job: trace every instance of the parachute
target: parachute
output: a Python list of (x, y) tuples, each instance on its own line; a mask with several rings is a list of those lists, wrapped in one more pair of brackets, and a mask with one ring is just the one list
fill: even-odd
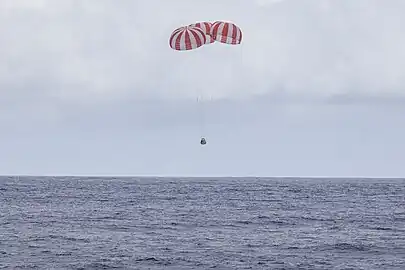
[(235, 45), (241, 44), (242, 40), (242, 32), (240, 28), (235, 24), (230, 22), (221, 21), (217, 21), (213, 23), (204, 21), (205, 22), (198, 22), (190, 24), (186, 26), (182, 26), (174, 30), (170, 36), (169, 41), (170, 47), (175, 50), (179, 51), (190, 50), (196, 49), (204, 45), (210, 44), (216, 41), (221, 43)]
[[(190, 24), (186, 26), (182, 26), (174, 30), (170, 36), (169, 40), (169, 44), (172, 49), (178, 51), (188, 51), (197, 49), (203, 46), (217, 42), (232, 45), (239, 45), (242, 41), (242, 30), (235, 24), (230, 22), (220, 21), (216, 21), (213, 23), (205, 21)], [(201, 145), (206, 145), (206, 140), (204, 136), (202, 136), (200, 142)], [(199, 97), (196, 101), (200, 101)]]
[(213, 24), (211, 30), (211, 35), (214, 40), (222, 43), (234, 45), (240, 44), (242, 40), (242, 32), (240, 28), (233, 23), (227, 22), (218, 21), (214, 23)]
[(212, 23), (208, 22), (199, 22), (197, 23), (191, 24), (189, 25), (193, 27), (197, 27), (200, 28), (205, 33), (206, 37), (206, 43), (204, 44), (210, 44), (216, 41), (214, 39), (211, 35), (211, 33)]
[(169, 43), (171, 48), (178, 51), (188, 50), (192, 50), (200, 47), (206, 43), (206, 35), (202, 29), (198, 27), (188, 26), (184, 26), (178, 28), (173, 31), (170, 37)]

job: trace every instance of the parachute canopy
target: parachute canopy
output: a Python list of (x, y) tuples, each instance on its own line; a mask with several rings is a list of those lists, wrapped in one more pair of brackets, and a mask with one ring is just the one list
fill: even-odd
[(185, 26), (180, 27), (174, 30), (171, 35), (169, 40), (169, 44), (172, 49), (179, 51), (191, 50), (196, 49), (204, 45), (213, 43), (216, 41), (221, 43), (233, 45), (239, 45), (242, 41), (242, 31), (238, 26), (231, 22), (217, 21), (213, 23), (204, 21), (205, 22), (198, 22)]
[(216, 41), (212, 38), (211, 33), (212, 23), (208, 22), (199, 22), (197, 23), (192, 24), (189, 26), (197, 27), (202, 29), (206, 36), (206, 44), (210, 44)]
[(198, 27), (188, 26), (184, 26), (178, 28), (173, 31), (170, 37), (169, 42), (171, 48), (178, 51), (189, 50), (195, 49), (200, 47), (206, 43), (206, 35), (202, 29)]
[(240, 44), (242, 40), (242, 32), (240, 28), (233, 23), (227, 22), (218, 21), (212, 24), (211, 33), (212, 38), (217, 41), (222, 43), (234, 45)]

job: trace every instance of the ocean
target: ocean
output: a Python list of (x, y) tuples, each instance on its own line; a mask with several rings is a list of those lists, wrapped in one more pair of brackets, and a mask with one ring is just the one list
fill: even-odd
[(370, 270), (405, 269), (405, 179), (321, 179), (299, 178), (202, 178), (38, 177), (0, 177), (0, 269), (233, 269), (365, 269)]

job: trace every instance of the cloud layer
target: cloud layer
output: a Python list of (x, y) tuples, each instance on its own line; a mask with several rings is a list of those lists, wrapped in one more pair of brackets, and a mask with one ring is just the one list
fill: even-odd
[[(257, 94), (279, 93), (302, 96), (314, 95), (323, 97), (352, 94), (371, 96), (403, 96), (405, 87), (405, 34), (405, 3), (401, 0), (382, 1), (376, 0), (241, 1), (227, 0), (221, 1), (211, 0), (196, 2), (181, 0), (174, 1), (154, 0), (147, 1), (67, 0), (5, 0), (0, 2), (0, 83), (2, 96), (17, 100), (23, 97), (45, 96), (57, 100), (71, 100), (83, 102), (121, 99), (130, 96), (138, 98), (194, 98), (198, 94), (208, 95), (214, 98), (244, 97)], [(239, 46), (213, 44), (192, 52), (175, 52), (168, 47), (168, 38), (172, 29), (199, 20), (232, 20), (242, 28), (244, 35), (243, 43)]]
[[(181, 175), (270, 175), (403, 176), (405, 159), (403, 118), (405, 95), (405, 0), (208, 0), (202, 1), (172, 0), (0, 0), (0, 173), (55, 174), (140, 174)], [(168, 44), (170, 33), (179, 26), (206, 20), (227, 20), (236, 23), (243, 30), (243, 40), (240, 46), (212, 44), (191, 52), (176, 52)], [(201, 135), (207, 136), (208, 144), (204, 149), (198, 143)], [(194, 102), (199, 94), (211, 101), (206, 103)]]

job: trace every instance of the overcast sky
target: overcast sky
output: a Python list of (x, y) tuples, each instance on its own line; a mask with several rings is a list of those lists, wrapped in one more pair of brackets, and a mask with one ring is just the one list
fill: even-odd
[[(0, 0), (0, 174), (48, 174), (170, 175), (271, 176), (405, 176), (405, 0), (286, 0), (282, 1), (250, 0), (208, 0), (202, 1), (168, 0)], [(200, 21), (231, 20), (243, 30), (243, 43), (236, 46), (214, 43), (189, 52), (176, 52), (169, 47), (169, 36), (175, 28)], [(207, 137), (208, 144), (203, 147), (199, 145), (201, 133)], [(200, 94), (207, 100), (203, 106), (195, 100)], [(200, 120), (203, 112), (205, 121)]]

